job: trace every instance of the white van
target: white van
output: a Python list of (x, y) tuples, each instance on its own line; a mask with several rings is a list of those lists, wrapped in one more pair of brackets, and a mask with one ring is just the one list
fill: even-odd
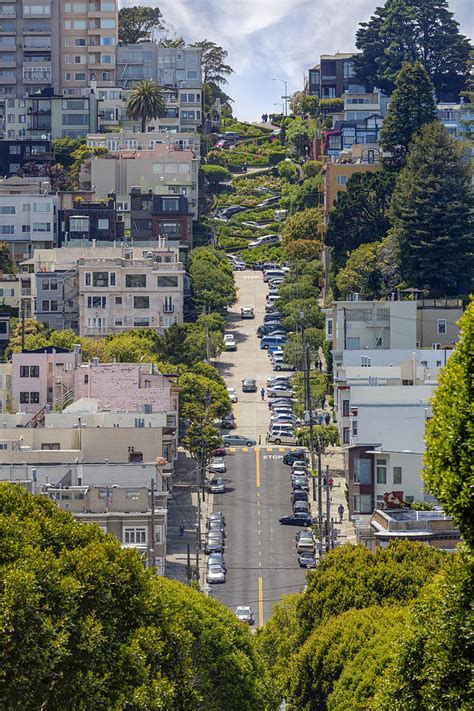
[(287, 217), (287, 210), (285, 209), (276, 209), (274, 213), (274, 220), (280, 222), (284, 221)]

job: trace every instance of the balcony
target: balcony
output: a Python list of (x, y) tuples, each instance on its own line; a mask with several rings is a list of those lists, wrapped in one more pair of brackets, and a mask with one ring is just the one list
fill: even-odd
[(30, 287), (22, 287), (21, 290), (21, 296), (27, 297), (32, 295), (32, 291)]

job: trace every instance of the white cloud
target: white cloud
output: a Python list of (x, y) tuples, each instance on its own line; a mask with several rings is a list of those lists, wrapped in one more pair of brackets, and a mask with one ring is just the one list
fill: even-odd
[[(229, 62), (236, 71), (229, 81), (228, 92), (235, 100), (235, 112), (243, 118), (256, 118), (265, 111), (274, 111), (273, 102), (279, 101), (280, 91), (272, 80), (273, 76), (288, 80), (290, 92), (301, 88), (308, 68), (317, 63), (320, 54), (353, 50), (357, 25), (362, 21), (367, 21), (377, 6), (383, 4), (383, 0), (346, 0), (340, 3), (333, 0), (158, 0), (158, 2), (143, 2), (150, 5), (158, 4), (167, 23), (173, 26), (174, 31), (191, 42), (206, 38), (223, 46), (229, 53)], [(467, 35), (471, 33), (473, 16), (471, 0), (451, 0), (450, 7), (461, 24), (461, 31)], [(135, 5), (137, 0), (126, 0), (123, 5)]]

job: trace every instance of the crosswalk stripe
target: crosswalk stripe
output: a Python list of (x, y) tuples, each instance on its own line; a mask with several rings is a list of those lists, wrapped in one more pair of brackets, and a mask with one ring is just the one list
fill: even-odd
[(266, 448), (267, 452), (271, 452), (273, 451), (273, 447), (268, 447)]
[(245, 452), (249, 451), (248, 450), (248, 447), (242, 447), (242, 451)]
[(281, 447), (279, 448), (279, 452), (284, 452), (286, 451), (285, 448)]
[(229, 447), (229, 452), (235, 452), (236, 450), (236, 448), (234, 447)]

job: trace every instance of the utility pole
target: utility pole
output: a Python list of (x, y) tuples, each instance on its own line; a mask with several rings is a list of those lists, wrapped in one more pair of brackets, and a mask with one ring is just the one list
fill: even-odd
[(330, 552), (331, 546), (331, 536), (330, 513), (331, 493), (330, 489), (329, 480), (329, 465), (326, 465), (326, 520), (325, 524), (326, 536), (326, 553)]
[(151, 506), (150, 526), (151, 528), (149, 552), (150, 550), (150, 569), (154, 568), (156, 564), (155, 547), (155, 482), (152, 477), (150, 486)]
[(201, 488), (201, 481), (203, 477), (204, 446), (201, 443), (200, 464), (196, 471), (197, 475), (197, 500), (198, 504), (197, 537), (197, 551), (199, 551), (201, 546), (201, 496), (200, 492)]
[(25, 349), (25, 309), (24, 302), (23, 298), (19, 297), (21, 298), (21, 352), (23, 353)]
[(311, 400), (310, 379), (310, 355), (309, 346), (306, 345), (304, 319), (304, 311), (300, 312), (302, 348), (304, 387), (305, 410), (309, 415), (309, 444), (310, 462), (312, 481), (312, 491), (313, 501), (316, 501), (316, 484), (314, 474), (315, 467), (314, 448), (313, 413)]
[(188, 586), (190, 584), (191, 578), (191, 562), (190, 549), (190, 545), (191, 544), (187, 543), (187, 563), (186, 570)]

